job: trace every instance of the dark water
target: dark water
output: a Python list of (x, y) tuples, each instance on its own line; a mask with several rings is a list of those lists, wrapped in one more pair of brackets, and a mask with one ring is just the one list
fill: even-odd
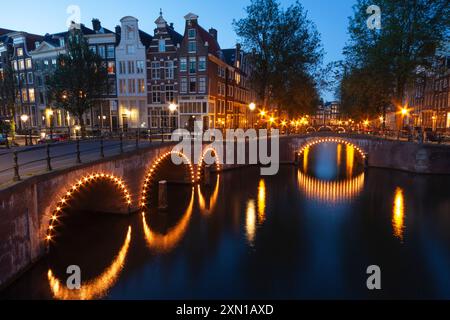
[[(55, 246), (48, 257), (41, 261), (0, 296), (9, 299), (229, 299), (314, 299), (318, 298), (333, 299), (450, 298), (450, 176), (422, 176), (389, 170), (371, 169), (364, 171), (357, 151), (343, 145), (324, 144), (307, 151), (300, 167), (283, 166), (277, 176), (261, 178), (259, 168), (248, 168), (221, 174), (210, 187), (194, 188), (174, 185), (170, 187), (170, 209), (165, 213), (152, 209), (144, 215), (114, 216), (73, 209), (69, 214)], [(82, 271), (83, 285), (81, 292), (65, 290), (66, 268), (70, 265), (79, 265)], [(374, 292), (366, 289), (367, 269), (371, 264), (381, 267), (382, 290)]]

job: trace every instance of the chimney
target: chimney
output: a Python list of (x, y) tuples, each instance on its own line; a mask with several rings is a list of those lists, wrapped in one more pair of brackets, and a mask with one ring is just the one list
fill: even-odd
[(216, 29), (212, 28), (210, 30), (209, 28), (209, 33), (217, 42), (218, 40), (218, 31)]
[(92, 21), (92, 26), (94, 31), (98, 32), (100, 31), (102, 27), (101, 28), (101, 23), (99, 19), (94, 18)]
[(174, 27), (174, 23), (170, 23), (170, 27), (173, 31)]
[(118, 24), (115, 28), (115, 33), (120, 36), (121, 34), (121, 26), (119, 25)]

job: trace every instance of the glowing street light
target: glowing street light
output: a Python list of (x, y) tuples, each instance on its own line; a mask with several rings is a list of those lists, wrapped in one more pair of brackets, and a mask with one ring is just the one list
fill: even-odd
[(402, 108), (401, 110), (401, 114), (404, 116), (408, 115), (409, 112), (407, 108)]
[(265, 112), (267, 111), (262, 110), (260, 113), (261, 117), (265, 117), (267, 113)]
[(178, 108), (178, 105), (177, 105), (173, 103), (171, 103), (168, 108), (170, 109), (168, 110), (172, 113), (176, 112)]
[(20, 115), (22, 116), (20, 117), (23, 122), (25, 123), (29, 120), (29, 116), (25, 114), (22, 114), (24, 115)]
[(250, 103), (249, 106), (250, 111), (254, 111), (256, 108), (256, 104), (254, 103)]

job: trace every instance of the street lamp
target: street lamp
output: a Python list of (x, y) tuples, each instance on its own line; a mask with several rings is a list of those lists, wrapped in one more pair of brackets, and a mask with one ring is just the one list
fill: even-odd
[[(23, 123), (25, 131), (25, 145), (28, 146), (27, 131), (27, 121), (29, 120), (29, 116), (26, 114), (22, 114), (20, 118)], [(30, 139), (31, 141), (31, 138)]]
[(170, 130), (171, 132), (173, 128), (172, 126), (172, 122), (171, 115), (173, 115), (178, 109), (178, 105), (174, 103), (170, 103), (168, 107), (170, 113), (169, 118), (169, 122)]
[[(249, 104), (250, 115), (251, 119), (251, 126), (253, 129), (254, 125), (254, 122), (253, 113), (256, 109), (256, 104), (252, 102), (252, 103)], [(247, 120), (247, 125), (248, 123), (248, 118)]]

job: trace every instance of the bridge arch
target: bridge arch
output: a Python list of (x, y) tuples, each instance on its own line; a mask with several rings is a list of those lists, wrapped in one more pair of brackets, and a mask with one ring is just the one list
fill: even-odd
[(308, 133), (317, 132), (316, 128), (315, 128), (311, 126), (307, 128), (306, 131)]
[(221, 170), (220, 158), (218, 153), (216, 149), (215, 148), (211, 146), (207, 146), (202, 152), (201, 156), (200, 156), (197, 168), (197, 181), (200, 181), (202, 177), (204, 167), (206, 166), (206, 162), (205, 159), (208, 154), (211, 153), (212, 157), (214, 157), (215, 161), (215, 168), (217, 172), (220, 172)]
[(48, 251), (50, 245), (57, 235), (56, 231), (63, 216), (65, 207), (66, 209), (73, 198), (75, 194), (79, 193), (82, 189), (99, 182), (100, 181), (105, 181), (113, 184), (118, 190), (122, 194), (124, 203), (124, 204), (129, 212), (132, 203), (131, 196), (128, 187), (122, 179), (112, 174), (101, 172), (103, 173), (93, 173), (85, 176), (75, 181), (73, 185), (68, 189), (56, 204), (51, 215), (45, 239)]
[(141, 197), (140, 202), (140, 207), (143, 208), (147, 206), (150, 188), (155, 176), (163, 162), (173, 155), (176, 155), (182, 158), (185, 164), (189, 166), (190, 179), (192, 184), (195, 184), (195, 174), (194, 167), (190, 159), (184, 153), (177, 151), (170, 151), (163, 154), (155, 160), (148, 171), (143, 184)]
[(321, 137), (323, 138), (318, 137), (311, 140), (307, 141), (302, 145), (301, 146), (299, 151), (298, 154), (299, 157), (302, 156), (306, 149), (319, 144), (326, 143), (339, 143), (351, 146), (359, 153), (364, 160), (367, 158), (367, 153), (360, 147), (356, 144), (349, 141), (343, 138), (337, 137), (327, 137), (329, 138)]

